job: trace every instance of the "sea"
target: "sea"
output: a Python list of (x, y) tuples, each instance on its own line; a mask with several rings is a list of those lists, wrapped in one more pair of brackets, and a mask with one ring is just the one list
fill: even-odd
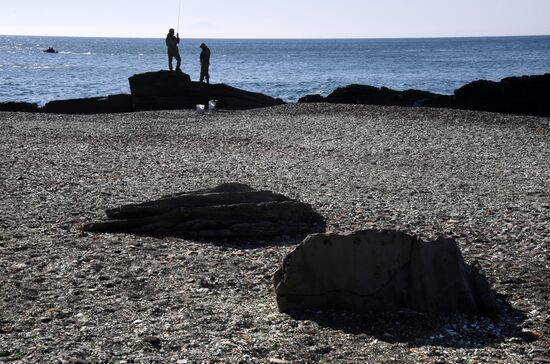
[[(259, 92), (291, 102), (307, 94), (328, 94), (338, 87), (354, 83), (388, 87), (400, 90), (413, 88), (446, 94), (467, 83), (479, 79), (498, 80), (510, 76), (550, 73), (550, 36), (530, 36), (524, 37), (381, 39), (342, 39), (302, 40), (264, 39), (260, 40), (216, 39), (181, 39), (182, 70), (196, 80), (199, 76), (199, 44), (205, 42), (212, 51), (210, 74), (212, 83), (223, 83), (247, 90)], [(134, 74), (168, 69), (164, 39), (48, 37), (40, 36), (0, 36), (0, 101), (25, 101), (43, 104), (51, 100), (100, 96), (129, 92), (128, 78)], [(48, 46), (58, 50), (57, 54), (42, 53)]]

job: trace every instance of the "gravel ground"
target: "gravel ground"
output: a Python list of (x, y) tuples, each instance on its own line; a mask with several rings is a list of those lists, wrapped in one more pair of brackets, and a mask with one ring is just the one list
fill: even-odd
[[(308, 104), (238, 112), (222, 112), (200, 115), (190, 111), (158, 112), (87, 116), (0, 113), (0, 362), (119, 363), (196, 363), (219, 362), (252, 363), (318, 362), (437, 363), (549, 362), (549, 287), (548, 250), (550, 239), (550, 119), (448, 110)], [(500, 314), (493, 318), (420, 314), (408, 310), (384, 315), (360, 315), (338, 312), (308, 312), (292, 316), (277, 313), (271, 276), (300, 238), (287, 236), (275, 241), (225, 242), (194, 242), (176, 238), (82, 233), (82, 224), (104, 218), (104, 209), (125, 203), (139, 202), (172, 193), (215, 186), (223, 182), (240, 182), (282, 193), (312, 204), (327, 219), (328, 231), (345, 232), (363, 228), (387, 228), (403, 230), (429, 239), (439, 235), (455, 236), (468, 262), (479, 261), (498, 295)]]

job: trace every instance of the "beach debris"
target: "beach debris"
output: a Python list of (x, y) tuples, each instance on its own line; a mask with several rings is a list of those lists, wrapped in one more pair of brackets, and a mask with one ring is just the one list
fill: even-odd
[(273, 276), (279, 311), (284, 312), (307, 310), (342, 309), (359, 312), (398, 311), (405, 308), (420, 312), (436, 312), (478, 314), (494, 314), (496, 305), (486, 278), (476, 265), (467, 265), (454, 239), (441, 238), (430, 242), (421, 241), (418, 237), (397, 231), (364, 230), (346, 235), (328, 234), (309, 235), (298, 247), (285, 258), (282, 266)]
[(209, 100), (208, 105), (208, 110), (211, 111), (215, 111), (217, 106), (217, 100)]
[(304, 234), (322, 231), (324, 227), (324, 219), (309, 205), (270, 191), (258, 191), (244, 184), (230, 183), (211, 189), (188, 192), (167, 196), (154, 201), (125, 205), (106, 211), (109, 221), (88, 224), (83, 227), (84, 231), (99, 232), (120, 232), (146, 234), (174, 234), (192, 238), (267, 238), (284, 235)]

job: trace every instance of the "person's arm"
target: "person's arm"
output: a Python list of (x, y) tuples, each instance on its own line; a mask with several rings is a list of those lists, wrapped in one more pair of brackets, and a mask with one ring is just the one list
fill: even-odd
[(177, 44), (181, 43), (180, 42), (179, 33), (176, 34)]

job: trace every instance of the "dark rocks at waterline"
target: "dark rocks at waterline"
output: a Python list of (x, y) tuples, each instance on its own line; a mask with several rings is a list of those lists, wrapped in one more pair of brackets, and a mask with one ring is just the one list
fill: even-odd
[(285, 258), (282, 268), (275, 273), (274, 278), (278, 306), (281, 312), (328, 309), (342, 309), (361, 312), (395, 311), (406, 308), (421, 312), (437, 312), (479, 314), (493, 314), (497, 307), (487, 280), (478, 267), (466, 265), (455, 240), (441, 238), (432, 242), (425, 242), (414, 236), (395, 231), (366, 230), (347, 235), (319, 234), (309, 236), (291, 253)]
[(234, 110), (267, 107), (285, 104), (282, 100), (258, 93), (246, 91), (223, 84), (208, 84), (197, 82), (192, 82), (190, 76), (181, 72), (160, 71), (134, 75), (129, 78), (131, 95), (123, 94), (98, 97), (50, 101), (43, 107), (23, 102), (10, 102), (0, 103), (0, 111), (33, 112), (68, 114), (84, 114), (123, 113), (136, 111), (184, 109), (194, 109), (199, 104), (208, 105), (210, 100), (216, 100), (216, 107), (220, 109)]
[(308, 95), (304, 98), (300, 98), (299, 102), (323, 102), (353, 104), (361, 104), (391, 106), (426, 106), (451, 107), (451, 97), (418, 90), (396, 91), (385, 87), (379, 88), (366, 85), (358, 85), (354, 84), (337, 89), (328, 96), (324, 98), (319, 95)]
[(160, 71), (134, 75), (129, 78), (130, 86), (135, 110), (194, 109), (197, 104), (208, 105), (209, 100), (217, 100), (217, 107), (230, 110), (259, 108), (279, 105), (284, 103), (282, 100), (258, 93), (241, 90), (224, 84), (209, 84), (198, 82), (192, 82), (187, 74), (178, 72)]
[(482, 80), (473, 82), (454, 91), (457, 108), (485, 111), (492, 111), (504, 113), (520, 114), (544, 116), (550, 116), (550, 73), (538, 76), (533, 76), (511, 77), (503, 79), (499, 82), (487, 81)]
[(110, 221), (88, 224), (83, 227), (84, 231), (101, 232), (120, 232), (146, 234), (160, 234), (184, 236), (191, 238), (268, 238), (284, 235), (304, 234), (322, 231), (324, 227), (324, 221), (321, 215), (315, 212), (310, 205), (289, 198), (283, 195), (267, 191), (257, 191), (244, 184), (224, 184), (212, 189), (188, 192), (167, 196), (155, 201), (126, 205), (105, 211)]
[(34, 103), (22, 102), (3, 102), (1, 103), (0, 104), (0, 111), (9, 112), (37, 112), (38, 110), (38, 105)]
[(398, 91), (383, 87), (379, 88), (366, 85), (351, 85), (339, 88), (326, 97), (319, 95), (308, 95), (299, 99), (299, 103), (315, 103), (319, 102), (392, 106), (431, 107), (461, 109), (539, 116), (550, 116), (550, 74), (533, 76), (513, 77), (506, 78), (498, 82), (490, 81), (475, 81), (455, 90), (454, 95), (444, 95), (418, 90), (412, 90)]
[(90, 114), (113, 113), (123, 113), (133, 111), (132, 100), (131, 96), (127, 94), (120, 94), (118, 95), (111, 95), (104, 97), (85, 98), (64, 100), (58, 100), (49, 102), (39, 111), (47, 113), (70, 114)]

